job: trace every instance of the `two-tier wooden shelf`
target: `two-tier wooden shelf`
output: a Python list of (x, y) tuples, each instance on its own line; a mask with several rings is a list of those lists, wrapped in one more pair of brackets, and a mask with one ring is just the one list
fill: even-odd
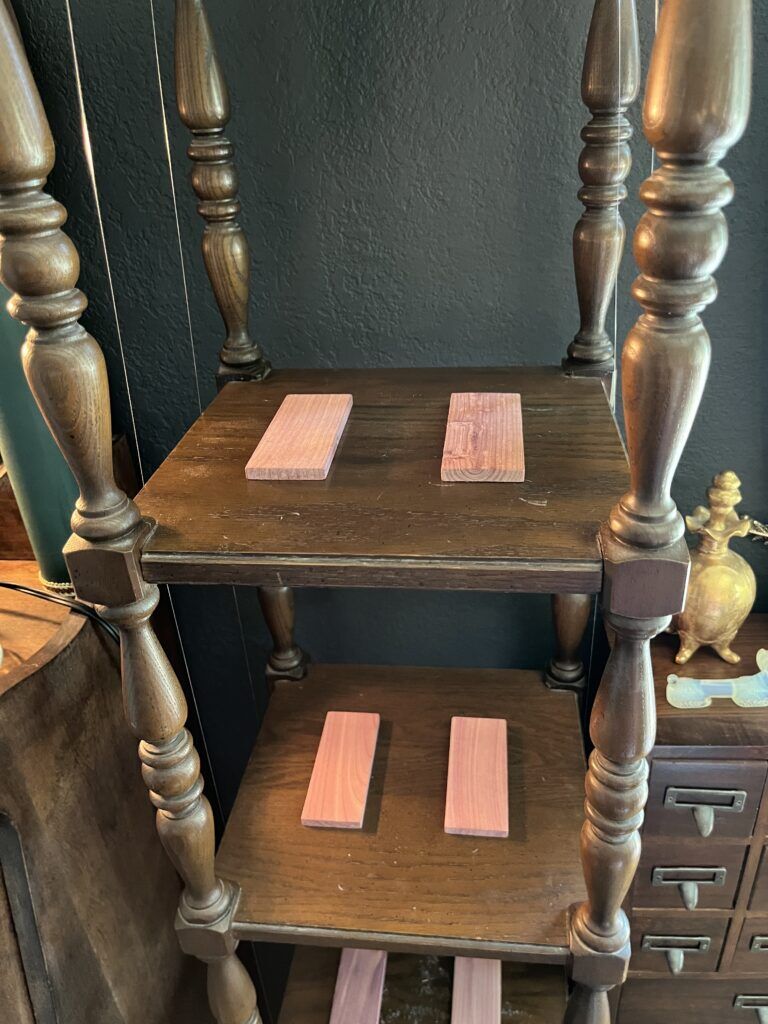
[[(549, 1024), (608, 1024), (611, 992), (627, 977), (630, 927), (622, 906), (638, 864), (649, 755), (655, 736), (650, 641), (683, 605), (689, 564), (682, 523), (669, 491), (709, 370), (709, 340), (698, 313), (715, 297), (713, 274), (726, 249), (722, 208), (731, 198), (731, 183), (717, 163), (744, 130), (748, 112), (751, 20), (749, 0), (665, 0), (648, 75), (644, 127), (659, 164), (641, 192), (648, 209), (634, 237), (640, 273), (633, 292), (644, 310), (624, 345), (622, 385), (626, 452), (607, 398), (614, 350), (604, 324), (625, 240), (619, 210), (631, 161), (627, 110), (639, 92), (640, 71), (634, 0), (595, 0), (587, 44), (581, 95), (590, 110), (580, 167), (584, 210), (573, 237), (580, 324), (562, 366), (451, 369), (273, 370), (248, 331), (248, 246), (240, 225), (227, 92), (202, 0), (176, 0), (176, 73), (179, 113), (191, 132), (192, 182), (205, 223), (203, 257), (227, 331), (219, 369), (220, 392), (132, 503), (115, 485), (110, 462), (110, 418), (105, 366), (99, 347), (77, 322), (87, 300), (77, 288), (78, 254), (61, 230), (66, 211), (41, 189), (53, 165), (53, 142), (10, 10), (0, 3), (0, 71), (8, 93), (0, 111), (0, 273), (14, 295), (9, 309), (31, 327), (24, 355), (27, 377), (81, 488), (66, 557), (77, 595), (98, 605), (121, 633), (125, 705), (162, 841), (184, 884), (175, 926), (183, 949), (207, 963), (209, 1004), (218, 1024), (259, 1024), (256, 991), (235, 950), (242, 939), (298, 945), (280, 1024), (328, 1024), (340, 948), (352, 946), (390, 951), (382, 1021), (449, 1021), (452, 957), (495, 957), (504, 961), (503, 1021)], [(458, 589), (552, 594), (557, 644), (545, 676), (532, 671), (312, 665), (295, 642), (292, 586)], [(150, 626), (160, 583), (255, 585), (275, 644), (267, 668), (273, 687), (270, 705), (218, 851), (180, 685)], [(444, 834), (443, 821), (450, 722), (453, 715), (504, 718), (508, 724), (510, 836), (493, 839)], [(378, 711), (381, 729), (363, 829), (355, 832), (304, 828), (300, 813), (327, 710)], [(460, 391), (521, 393), (527, 474), (523, 483), (442, 483), (440, 462), (450, 395)], [(293, 393), (350, 393), (354, 407), (329, 477), (319, 482), (246, 481), (244, 465), (284, 397)], [(592, 744), (584, 803), (584, 748), (576, 693), (584, 678), (578, 652), (595, 594), (600, 594), (613, 645), (590, 720)]]

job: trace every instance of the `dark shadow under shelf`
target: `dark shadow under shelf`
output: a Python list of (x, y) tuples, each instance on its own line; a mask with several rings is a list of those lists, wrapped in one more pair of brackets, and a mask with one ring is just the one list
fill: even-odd
[[(395, 954), (389, 957), (380, 1022), (387, 1024), (451, 1024), (452, 965), (449, 959)], [(501, 1024), (561, 1024), (565, 1008), (566, 982), (564, 970), (558, 967), (506, 963), (503, 970)], [(328, 1024), (339, 958), (338, 950), (303, 948), (296, 951), (279, 1024)]]
[[(156, 472), (137, 499), (143, 513), (157, 520), (157, 528), (145, 547), (141, 566), (148, 581), (326, 586), (419, 587), (536, 592), (597, 592), (601, 585), (602, 567), (597, 530), (627, 486), (627, 464), (621, 441), (599, 378), (568, 378), (556, 367), (277, 371), (264, 383), (229, 383)], [(450, 393), (457, 391), (517, 391), (521, 392), (527, 477), (524, 483), (441, 483), (440, 466)], [(243, 468), (285, 394), (289, 393), (350, 392), (355, 404), (327, 481), (246, 481)]]

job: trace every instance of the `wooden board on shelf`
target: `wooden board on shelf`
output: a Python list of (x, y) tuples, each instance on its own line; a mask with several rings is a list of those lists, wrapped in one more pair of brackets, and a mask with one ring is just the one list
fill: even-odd
[(383, 990), (388, 955), (384, 951), (355, 949), (342, 950), (336, 982), (330, 1019), (330, 1024), (379, 1024)]
[(454, 962), (454, 975), (451, 1024), (501, 1024), (501, 964), (500, 960), (458, 957)]
[(353, 399), (350, 394), (290, 394), (285, 397), (245, 467), (245, 477), (250, 480), (275, 480), (290, 481), (326, 479), (352, 407)]
[[(451, 1024), (452, 981), (453, 963), (451, 958), (391, 954), (387, 966), (380, 1020), (381, 1024), (427, 1024)], [(501, 1024), (562, 1024), (566, 995), (566, 979), (563, 967), (504, 963), (502, 969)], [(328, 1024), (340, 951), (328, 948), (301, 947), (296, 950), (288, 986), (278, 1024)]]
[(507, 837), (509, 833), (507, 746), (507, 724), (505, 719), (457, 717), (452, 718), (451, 729), (444, 829), (446, 833), (484, 837)]
[(326, 717), (300, 820), (304, 826), (356, 829), (362, 828), (380, 720), (378, 714), (366, 712), (351, 712), (329, 711)]
[[(218, 854), (218, 872), (243, 887), (236, 919), (240, 938), (470, 955), (492, 954), (560, 963), (566, 959), (568, 908), (585, 897), (577, 846), (583, 818), (583, 757), (575, 695), (547, 690), (536, 671), (312, 665), (305, 681), (277, 684)], [(443, 832), (450, 723), (455, 714), (508, 718), (509, 839), (485, 841)], [(306, 829), (299, 822), (307, 784), (327, 710), (341, 707), (351, 711), (378, 708), (381, 724), (364, 828), (359, 831)]]
[[(597, 538), (598, 526), (628, 485), (626, 457), (600, 380), (565, 376), (558, 367), (472, 368), (275, 371), (256, 388), (247, 383), (228, 383), (146, 485), (137, 500), (142, 512), (158, 522), (142, 553), (143, 572), (150, 581), (335, 586), (425, 586), (461, 589), (593, 593), (601, 588), (602, 564)], [(519, 484), (477, 483), (467, 501), (467, 487), (439, 480), (449, 396), (456, 391), (510, 391), (520, 393), (526, 437), (526, 480)], [(354, 394), (354, 409), (327, 481), (295, 481), (288, 487), (276, 481), (246, 481), (242, 468), (287, 393), (341, 392)]]
[(441, 480), (445, 482), (522, 482), (525, 477), (523, 434), (520, 394), (516, 393), (482, 392), (456, 392), (451, 395), (441, 467)]

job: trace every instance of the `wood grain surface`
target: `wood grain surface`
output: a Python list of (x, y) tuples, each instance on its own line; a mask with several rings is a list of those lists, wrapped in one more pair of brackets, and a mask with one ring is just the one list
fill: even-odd
[(525, 477), (524, 446), (520, 395), (516, 393), (474, 392), (459, 392), (451, 394), (441, 468), (441, 481), (458, 482), (522, 482)]
[[(8, 675), (18, 676), (25, 665), (57, 632), (70, 613), (67, 607), (0, 587), (0, 644), (3, 654), (0, 664), (0, 695), (6, 687)], [(23, 560), (0, 560), (0, 581), (43, 590), (36, 562)]]
[[(453, 958), (389, 954), (380, 1019), (380, 1024), (451, 1024)], [(504, 962), (502, 966), (501, 1024), (562, 1024), (565, 1003), (566, 979), (563, 967)], [(296, 951), (285, 998), (278, 1024), (328, 1024), (339, 958), (339, 950), (331, 948), (300, 947)]]
[(355, 949), (343, 949), (341, 956), (329, 1024), (379, 1024), (384, 982), (387, 962), (387, 953), (382, 951)]
[(450, 834), (492, 837), (508, 837), (509, 831), (507, 744), (507, 722), (502, 719), (456, 717), (452, 718), (444, 831)]
[(329, 711), (326, 717), (301, 817), (302, 824), (308, 826), (356, 829), (362, 828), (380, 720), (378, 714)]
[[(558, 368), (511, 368), (276, 371), (256, 389), (244, 383), (228, 383), (151, 479), (138, 498), (142, 512), (157, 519), (158, 527), (144, 549), (142, 563), (146, 578), (157, 581), (236, 582), (279, 585), (431, 587), (466, 589), (593, 593), (601, 588), (602, 564), (596, 536), (599, 524), (628, 482), (624, 451), (599, 379), (565, 377)], [(440, 465), (450, 394), (467, 390), (520, 392), (526, 435), (526, 480), (519, 485), (476, 483), (467, 501), (467, 487), (440, 481)], [(354, 394), (354, 408), (328, 480), (284, 485), (274, 481), (246, 481), (242, 468), (287, 393), (341, 392)]]
[(350, 394), (291, 394), (286, 396), (246, 465), (245, 475), (248, 480), (322, 480), (326, 479), (352, 407), (353, 399)]
[(726, 663), (708, 648), (699, 650), (684, 667), (675, 664), (674, 657), (679, 645), (678, 637), (667, 634), (660, 636), (651, 645), (658, 720), (656, 746), (755, 746), (768, 748), (768, 708), (742, 708), (727, 700), (715, 700), (709, 708), (693, 709), (676, 709), (666, 701), (667, 676), (673, 673), (682, 677), (710, 679), (724, 679), (757, 673), (756, 653), (759, 648), (768, 648), (768, 614), (753, 614), (747, 619), (732, 646), (742, 659), (736, 667)]
[(501, 990), (502, 986), (501, 961), (498, 960), (460, 957), (455, 959), (451, 1024), (501, 1024)]
[[(459, 955), (497, 954), (554, 963), (566, 960), (567, 909), (584, 895), (578, 852), (582, 816), (584, 766), (575, 695), (546, 689), (538, 672), (347, 665), (310, 665), (305, 681), (278, 682), (216, 858), (220, 874), (243, 887), (237, 912), (237, 933), (243, 938)], [(510, 809), (510, 835), (507, 841), (482, 841), (472, 837), (446, 835), (443, 830), (451, 718), (458, 714), (507, 718)], [(304, 829), (299, 818), (327, 710), (341, 707), (350, 711), (378, 709), (381, 725), (363, 830)]]

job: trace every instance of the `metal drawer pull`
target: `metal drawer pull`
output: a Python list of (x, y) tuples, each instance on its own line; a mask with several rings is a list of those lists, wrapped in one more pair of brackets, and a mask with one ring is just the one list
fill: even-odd
[(709, 952), (711, 944), (711, 938), (707, 936), (651, 935), (644, 935), (642, 941), (641, 949), (653, 952), (664, 952), (671, 973), (676, 976), (682, 971), (686, 954), (697, 954)]
[(712, 868), (702, 867), (655, 867), (652, 872), (652, 886), (676, 885), (679, 889), (683, 904), (687, 910), (695, 910), (698, 904), (700, 885), (711, 886), (724, 886), (727, 874), (727, 869), (723, 867)]
[(754, 1010), (757, 1014), (759, 1024), (768, 1024), (768, 995), (736, 995), (734, 1002), (733, 1007), (750, 1010)]
[(742, 813), (746, 802), (746, 792), (742, 790), (712, 789), (681, 787), (669, 787), (665, 792), (664, 807), (691, 809), (699, 832), (704, 839), (714, 831), (715, 811), (737, 813)]
[(768, 952), (768, 936), (755, 935), (752, 938), (750, 945), (750, 951), (757, 952)]

